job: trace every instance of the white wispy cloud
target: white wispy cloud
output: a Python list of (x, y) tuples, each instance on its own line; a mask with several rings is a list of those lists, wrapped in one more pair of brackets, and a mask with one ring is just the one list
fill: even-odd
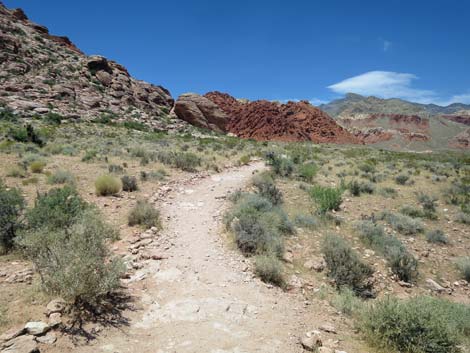
[(387, 52), (390, 48), (392, 46), (392, 42), (388, 40), (382, 38), (378, 39), (380, 40), (382, 46), (382, 50), (385, 52)]
[(410, 73), (404, 73), (385, 71), (371, 71), (360, 75), (349, 78), (335, 84), (328, 86), (328, 88), (337, 93), (343, 94), (348, 93), (355, 93), (366, 96), (376, 96), (382, 98), (400, 98), (411, 101), (425, 104), (432, 103), (440, 105), (446, 105), (457, 102), (462, 103), (470, 103), (470, 93), (455, 95), (449, 98), (443, 97), (433, 90), (420, 89), (413, 87), (413, 82), (419, 78), (415, 75)]

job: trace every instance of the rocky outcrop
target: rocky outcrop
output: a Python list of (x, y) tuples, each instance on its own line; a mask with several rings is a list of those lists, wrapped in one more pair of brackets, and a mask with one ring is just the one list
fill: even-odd
[(470, 114), (457, 114), (455, 115), (443, 115), (442, 118), (443, 118), (469, 126), (470, 126)]
[(449, 146), (454, 148), (465, 149), (470, 149), (470, 128), (468, 128), (457, 135), (449, 141)]
[(204, 96), (221, 108), (229, 118), (227, 130), (240, 137), (258, 140), (299, 141), (311, 141), (319, 143), (361, 143), (361, 141), (339, 125), (327, 114), (307, 102), (290, 102), (283, 104), (262, 100), (250, 102), (237, 100), (227, 94), (218, 92), (210, 92)]
[(177, 99), (174, 110), (176, 115), (181, 119), (186, 121), (193, 125), (200, 127), (205, 128), (219, 132), (226, 132), (229, 118), (222, 109), (208, 98), (192, 93), (182, 95)]
[(169, 116), (174, 101), (169, 92), (163, 87), (137, 80), (131, 76), (123, 66), (101, 56), (86, 56), (66, 37), (51, 35), (46, 27), (31, 22), (22, 10), (8, 10), (0, 2), (0, 104), (7, 106), (26, 117), (54, 112), (71, 119), (91, 120), (107, 114), (117, 121), (124, 120), (135, 120), (159, 129), (166, 129), (186, 125), (182, 122)]

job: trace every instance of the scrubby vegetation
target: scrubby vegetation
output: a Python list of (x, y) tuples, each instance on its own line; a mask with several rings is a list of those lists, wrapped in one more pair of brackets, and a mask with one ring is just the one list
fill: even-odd
[(99, 177), (98, 177), (95, 182), (95, 186), (96, 194), (100, 196), (116, 195), (117, 194), (121, 191), (122, 185), (119, 179), (116, 178), (110, 175), (103, 175)]
[(151, 204), (146, 200), (138, 200), (134, 208), (129, 212), (128, 217), (128, 224), (131, 226), (137, 225), (141, 225), (147, 228), (155, 227), (159, 228), (161, 226), (160, 221), (160, 214), (158, 210)]
[(317, 209), (319, 213), (323, 214), (329, 211), (338, 210), (342, 202), (342, 194), (343, 190), (340, 188), (335, 188), (325, 187), (318, 185), (314, 185), (310, 190), (310, 194), (317, 204)]
[(9, 251), (13, 245), (13, 241), (18, 231), (22, 226), (22, 220), (21, 218), (22, 212), (25, 206), (25, 202), (19, 189), (14, 188), (8, 189), (0, 179), (0, 254)]

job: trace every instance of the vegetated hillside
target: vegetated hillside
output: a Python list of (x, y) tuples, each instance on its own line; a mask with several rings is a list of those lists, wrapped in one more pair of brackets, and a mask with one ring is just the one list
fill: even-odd
[(177, 101), (175, 112), (182, 119), (201, 127), (212, 126), (217, 129), (225, 130), (239, 137), (265, 141), (269, 140), (286, 141), (311, 141), (319, 143), (362, 143), (360, 139), (356, 137), (340, 126), (327, 114), (307, 102), (289, 102), (285, 104), (264, 100), (252, 101), (246, 101), (238, 100), (226, 93), (210, 92), (202, 96), (191, 94), (182, 95)]
[(0, 104), (20, 113), (24, 116), (40, 116), (55, 113), (65, 118), (89, 120), (105, 116), (105, 119), (124, 119), (138, 121), (156, 128), (168, 128), (176, 124), (168, 115), (175, 102), (167, 89), (134, 79), (122, 65), (101, 56), (88, 56), (81, 52), (68, 38), (51, 35), (46, 27), (31, 22), (21, 9), (9, 10), (0, 3)]
[(353, 118), (362, 114), (390, 114), (413, 115), (431, 116), (438, 115), (453, 115), (462, 111), (470, 110), (470, 105), (455, 103), (444, 107), (434, 104), (423, 104), (411, 102), (395, 98), (387, 99), (383, 99), (372, 96), (366, 97), (358, 94), (350, 93), (343, 98), (331, 101), (330, 103), (320, 105), (319, 108), (336, 118)]
[(440, 107), (436, 105), (426, 105), (404, 101), (399, 99), (381, 99), (374, 97), (365, 97), (355, 94), (348, 94), (345, 98), (320, 106), (335, 117), (337, 122), (346, 128), (366, 143), (388, 148), (418, 150), (455, 148), (462, 149), (468, 149), (470, 144), (468, 137), (468, 126), (470, 122), (470, 116), (466, 110), (460, 110), (468, 106), (461, 104), (453, 104), (447, 107)]

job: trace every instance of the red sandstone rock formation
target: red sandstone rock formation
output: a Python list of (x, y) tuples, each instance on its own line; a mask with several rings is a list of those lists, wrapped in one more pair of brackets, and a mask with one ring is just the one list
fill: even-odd
[(305, 101), (299, 102), (289, 102), (285, 104), (276, 103), (264, 100), (243, 103), (226, 94), (218, 92), (209, 92), (205, 96), (220, 107), (230, 117), (227, 130), (242, 138), (250, 138), (258, 140), (299, 141), (311, 141), (319, 143), (362, 143), (362, 141), (336, 123), (329, 115)]

